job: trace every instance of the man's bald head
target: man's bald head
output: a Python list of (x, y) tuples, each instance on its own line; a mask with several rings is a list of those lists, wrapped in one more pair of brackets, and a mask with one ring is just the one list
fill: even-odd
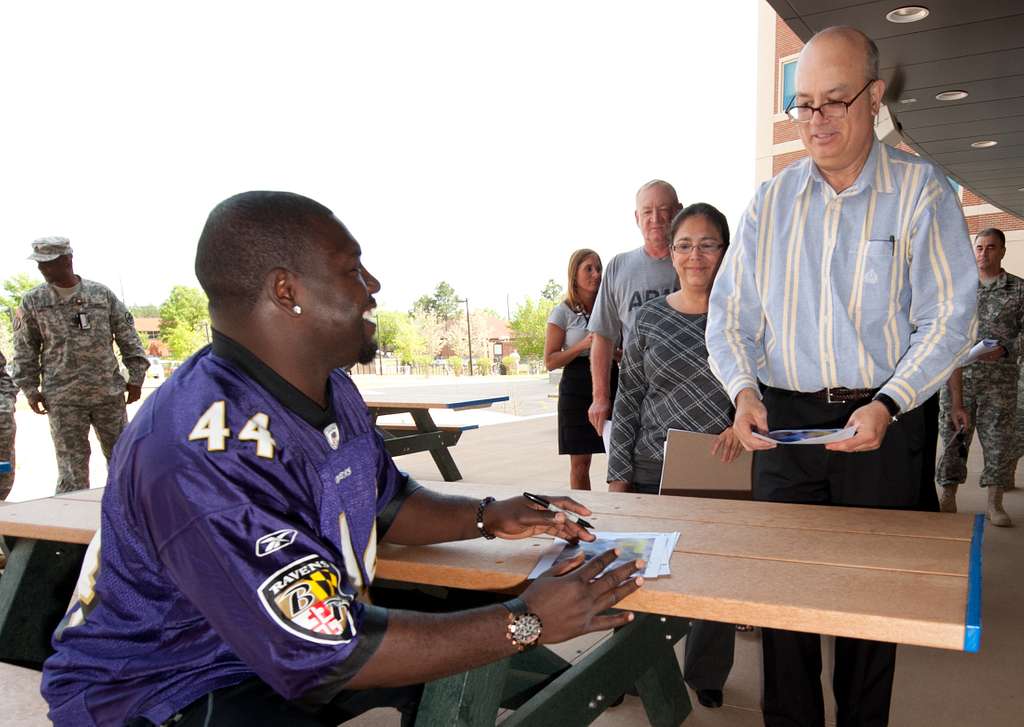
[(816, 33), (806, 44), (800, 55), (800, 62), (802, 62), (806, 54), (813, 54), (817, 51), (824, 50), (846, 54), (849, 58), (852, 53), (862, 59), (864, 72), (863, 83), (879, 78), (879, 51), (873, 40), (861, 31), (850, 26), (831, 26)]
[(218, 204), (210, 214), (199, 240), (195, 263), (195, 273), (209, 299), (211, 311), (235, 313), (252, 308), (269, 273), (276, 268), (302, 274), (319, 256), (311, 254), (325, 225), (340, 225), (330, 209), (309, 198), (294, 193), (269, 191), (252, 191), (233, 196)]

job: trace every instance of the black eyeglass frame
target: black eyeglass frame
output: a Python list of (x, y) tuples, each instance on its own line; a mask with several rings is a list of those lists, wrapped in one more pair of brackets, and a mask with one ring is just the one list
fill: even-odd
[[(848, 101), (829, 101), (816, 107), (809, 104), (795, 105), (795, 97), (784, 113), (797, 123), (809, 123), (813, 118), (814, 112), (818, 112), (823, 118), (845, 118), (848, 114), (849, 107), (878, 79), (871, 79), (865, 85), (853, 98)], [(836, 116), (825, 115), (824, 108), (829, 106), (835, 107), (842, 106), (844, 109), (842, 115)], [(807, 109), (811, 112), (806, 120), (798, 119), (795, 113), (802, 109)]]

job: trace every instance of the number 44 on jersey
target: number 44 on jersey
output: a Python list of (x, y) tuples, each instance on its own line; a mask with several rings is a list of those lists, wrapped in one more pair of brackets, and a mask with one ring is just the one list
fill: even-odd
[[(202, 415), (196, 423), (188, 438), (191, 441), (206, 440), (208, 452), (218, 452), (226, 450), (226, 440), (232, 435), (227, 425), (226, 403), (222, 400), (213, 403)], [(259, 458), (273, 459), (276, 445), (269, 429), (269, 416), (261, 412), (252, 416), (245, 424), (237, 436), (239, 441), (252, 441), (256, 443), (256, 453)]]

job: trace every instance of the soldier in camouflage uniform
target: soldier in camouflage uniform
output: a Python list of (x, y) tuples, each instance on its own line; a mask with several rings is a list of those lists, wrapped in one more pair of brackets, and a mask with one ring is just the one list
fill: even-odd
[[(1014, 472), (1016, 471), (1018, 462), (1024, 455), (1024, 350), (1019, 350), (1018, 355), (1017, 404), (1016, 416), (1015, 441), (1013, 457), (1014, 462), (1013, 467)], [(1003, 489), (1016, 489), (1015, 481)]]
[(982, 339), (996, 339), (999, 345), (975, 362), (956, 370), (941, 394), (940, 435), (944, 448), (936, 479), (942, 490), (939, 507), (945, 512), (956, 512), (956, 488), (966, 480), (966, 455), (976, 427), (983, 450), (984, 464), (979, 484), (988, 490), (987, 516), (994, 526), (1008, 526), (1012, 524), (1002, 505), (1003, 490), (1014, 480), (1018, 379), (1018, 338), (1024, 328), (1024, 280), (1005, 271), (999, 266), (1005, 253), (1005, 237), (999, 229), (991, 228), (977, 234), (974, 247), (979, 273), (978, 304), (978, 336)]
[(6, 358), (0, 352), (0, 461), (6, 461), (10, 463), (12, 470), (8, 473), (0, 473), (0, 502), (4, 501), (12, 489), (14, 480), (15, 452), (14, 447), (16, 428), (14, 413), (17, 389), (6, 370)]
[[(58, 465), (57, 493), (89, 488), (89, 426), (94, 427), (106, 458), (127, 422), (125, 390), (128, 404), (139, 399), (148, 363), (130, 313), (107, 287), (74, 275), (71, 245), (66, 238), (44, 238), (33, 242), (33, 256), (46, 282), (25, 294), (14, 320), (15, 358), (14, 383), (24, 392), (32, 409), (39, 414), (48, 414)], [(130, 377), (126, 386), (113, 351), (112, 340), (116, 342)]]

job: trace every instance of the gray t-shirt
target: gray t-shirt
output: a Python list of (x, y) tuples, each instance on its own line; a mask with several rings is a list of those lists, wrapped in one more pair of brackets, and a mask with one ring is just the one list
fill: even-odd
[(605, 269), (588, 327), (590, 331), (598, 334), (625, 348), (636, 312), (645, 302), (666, 295), (679, 289), (678, 275), (672, 265), (670, 256), (660, 259), (651, 258), (642, 247), (614, 256)]
[[(561, 350), (566, 350), (577, 344), (589, 334), (587, 328), (589, 317), (587, 313), (573, 311), (564, 301), (553, 308), (548, 318), (547, 322), (555, 325), (565, 331), (565, 338)], [(579, 353), (579, 356), (589, 356), (589, 348)]]

